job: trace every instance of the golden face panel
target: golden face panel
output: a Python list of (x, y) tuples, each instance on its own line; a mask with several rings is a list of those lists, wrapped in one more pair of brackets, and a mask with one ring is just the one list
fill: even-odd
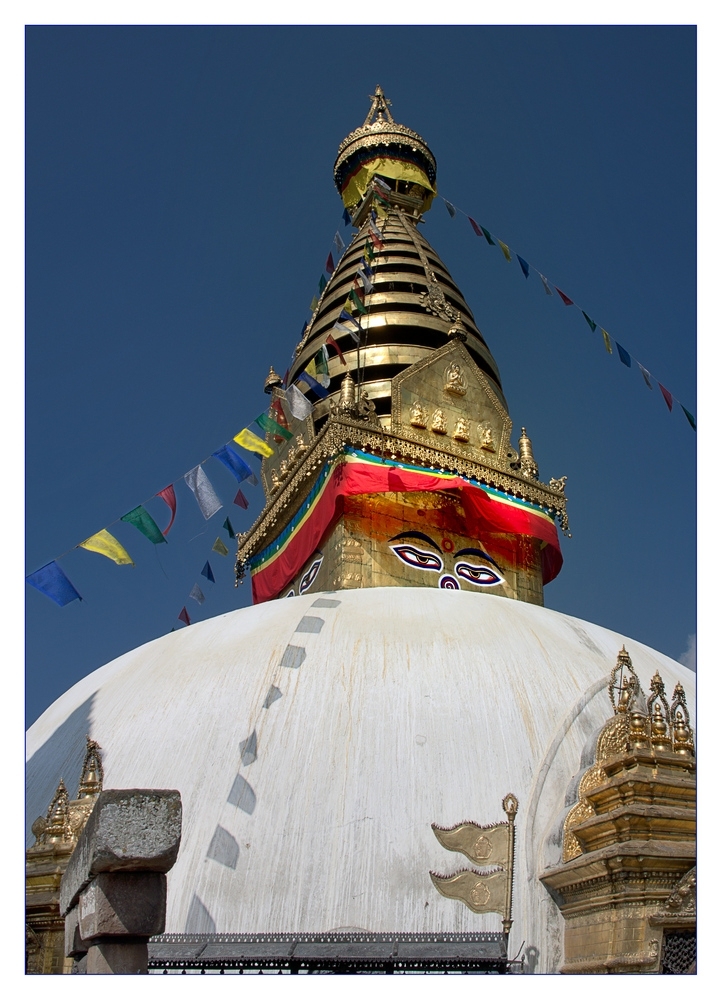
[(507, 597), (541, 605), (543, 601), (540, 544), (534, 539), (496, 532), (470, 534), (461, 502), (452, 494), (428, 492), (409, 492), (344, 497), (342, 517), (284, 594), (314, 592), (375, 586), (429, 586), (445, 589), (458, 589)]

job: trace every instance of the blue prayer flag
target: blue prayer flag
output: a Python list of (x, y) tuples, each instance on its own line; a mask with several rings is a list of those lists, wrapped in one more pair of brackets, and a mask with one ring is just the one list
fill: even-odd
[(349, 214), (347, 209), (344, 209), (343, 215), (343, 219), (346, 226), (347, 226), (352, 223), (351, 222), (351, 218)]
[(27, 582), (42, 593), (56, 602), (59, 606), (63, 607), (75, 599), (82, 600), (81, 596), (56, 562), (53, 561), (26, 577)]
[(210, 564), (207, 560), (200, 574), (210, 582), (215, 583), (215, 578)]
[(517, 259), (524, 274), (525, 278), (528, 278), (530, 272), (528, 263), (522, 258), (517, 254)]
[(234, 476), (239, 483), (253, 476), (253, 472), (249, 465), (241, 458), (239, 454), (232, 449), (226, 444), (220, 449), (212, 454), (216, 457)]
[(445, 199), (442, 198), (445, 206), (449, 214), (452, 218), (455, 217), (456, 212), (456, 208), (449, 202)]
[(315, 379), (307, 372), (303, 370), (298, 377), (298, 380), (302, 380), (321, 398), (326, 398), (329, 394), (327, 390)]
[(619, 343), (615, 341), (617, 348), (620, 360), (624, 365), (631, 368), (631, 358), (629, 354)]

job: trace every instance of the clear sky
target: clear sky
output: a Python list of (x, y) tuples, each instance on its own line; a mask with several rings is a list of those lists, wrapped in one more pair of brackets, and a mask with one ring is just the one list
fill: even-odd
[[(244, 486), (250, 510), (232, 506), (237, 484), (214, 458), (203, 466), (226, 507), (206, 524), (181, 477), (251, 422), (268, 404), (261, 388), (269, 366), (285, 371), (337, 230), (349, 241), (331, 172), (339, 143), (365, 116), (375, 84), (383, 85), (396, 119), (424, 135), (438, 161), (438, 190), (543, 272), (696, 414), (696, 33), (694, 27), (30, 27), (26, 36), (26, 473), (27, 573), (56, 558), (85, 599), (62, 609), (27, 587), (27, 718), (29, 723), (76, 680), (122, 653), (171, 630), (184, 604), (194, 622), (250, 603), (250, 587), (233, 588), (233, 560), (210, 553), (227, 515), (238, 532), (249, 527), (262, 505), (262, 490)], [(497, 362), (517, 435), (526, 426), (543, 477), (566, 475), (572, 538), (563, 540), (565, 566), (544, 594), (547, 607), (609, 627), (680, 659), (695, 632), (695, 436), (677, 403), (670, 415), (657, 385), (649, 392), (637, 367), (626, 369), (580, 316), (475, 235), (462, 215), (451, 219), (438, 198), (423, 231), (454, 275)], [(154, 547), (126, 523), (110, 528), (134, 556), (134, 569), (73, 547), (175, 480), (179, 507), (168, 545)], [(208, 585), (198, 574), (209, 557), (218, 582)], [(147, 506), (163, 527), (168, 514), (157, 498)], [(208, 598), (201, 608), (187, 596), (197, 581)]]

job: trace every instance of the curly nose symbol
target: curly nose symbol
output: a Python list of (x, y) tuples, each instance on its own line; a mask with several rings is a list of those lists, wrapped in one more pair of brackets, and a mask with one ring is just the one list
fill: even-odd
[(449, 575), (443, 575), (439, 580), (439, 587), (443, 589), (460, 589), (460, 586), (457, 580), (453, 577)]

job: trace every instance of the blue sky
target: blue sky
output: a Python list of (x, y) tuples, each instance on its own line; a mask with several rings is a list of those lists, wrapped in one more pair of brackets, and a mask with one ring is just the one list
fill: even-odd
[[(246, 488), (250, 511), (232, 507), (235, 481), (214, 459), (203, 466), (226, 507), (205, 523), (181, 477), (248, 424), (268, 404), (261, 388), (270, 363), (285, 371), (342, 215), (331, 174), (338, 143), (364, 119), (375, 83), (383, 85), (396, 119), (423, 134), (437, 158), (439, 192), (511, 246), (568, 294), (696, 415), (696, 33), (694, 27), (32, 27), (26, 37), (26, 572), (58, 558), (85, 600), (62, 609), (27, 587), (27, 717), (30, 722), (77, 679), (129, 649), (171, 630), (184, 604), (194, 622), (250, 603), (250, 587), (234, 589), (232, 559), (209, 554), (227, 514), (237, 531), (249, 527), (262, 505), (261, 489)], [(677, 404), (670, 415), (659, 392), (609, 354), (581, 316), (475, 235), (462, 215), (451, 220), (438, 198), (423, 230), (457, 280), (496, 359), (517, 435), (525, 425), (544, 479), (566, 474), (572, 538), (563, 540), (564, 569), (545, 591), (546, 606), (617, 630), (679, 659), (695, 631), (695, 437)], [(155, 548), (127, 524), (112, 528), (137, 564), (124, 568), (73, 546), (178, 479), (179, 512), (167, 546)], [(218, 582), (208, 586), (198, 574), (210, 556)], [(202, 608), (187, 598), (196, 581), (208, 596)], [(165, 526), (163, 504), (153, 499), (148, 509)]]

